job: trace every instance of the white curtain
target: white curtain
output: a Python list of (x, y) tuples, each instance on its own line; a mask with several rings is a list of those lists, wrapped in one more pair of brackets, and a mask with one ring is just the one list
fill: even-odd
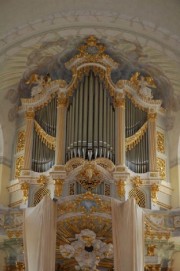
[(131, 199), (123, 203), (117, 200), (113, 199), (111, 200), (112, 214), (112, 228), (113, 236), (114, 258), (114, 271), (144, 271), (144, 240), (143, 236), (144, 230), (143, 215), (143, 211), (136, 203), (134, 199)]
[(28, 208), (24, 211), (24, 245), (25, 261), (26, 271), (54, 271), (55, 269), (56, 240), (56, 227), (57, 221), (56, 208), (56, 204), (46, 195), (42, 200), (36, 207)]

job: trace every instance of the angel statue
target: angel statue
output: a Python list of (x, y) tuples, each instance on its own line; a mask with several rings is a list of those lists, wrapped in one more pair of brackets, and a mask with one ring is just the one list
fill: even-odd
[(147, 98), (152, 99), (153, 97), (151, 88), (156, 88), (156, 86), (153, 79), (150, 77), (145, 77), (141, 76), (139, 82), (140, 89), (140, 93)]
[(33, 84), (37, 84), (36, 85), (32, 87), (31, 92), (31, 97), (33, 97), (42, 92), (43, 88), (45, 84), (45, 80), (44, 76), (36, 74), (32, 74), (30, 78), (30, 79), (25, 83), (29, 85)]

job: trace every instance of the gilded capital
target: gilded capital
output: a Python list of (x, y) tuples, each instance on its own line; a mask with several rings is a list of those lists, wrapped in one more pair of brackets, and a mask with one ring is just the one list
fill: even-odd
[(125, 105), (125, 100), (122, 94), (120, 93), (116, 93), (115, 95), (114, 102), (116, 107), (123, 107), (124, 109)]
[(153, 113), (155, 112), (151, 113), (148, 113), (148, 120), (153, 121), (155, 121), (157, 117), (157, 113)]
[(26, 114), (26, 119), (34, 119), (35, 113), (34, 111), (27, 111)]
[(62, 91), (58, 97), (58, 106), (65, 107), (66, 106), (68, 101), (67, 94), (63, 92)]

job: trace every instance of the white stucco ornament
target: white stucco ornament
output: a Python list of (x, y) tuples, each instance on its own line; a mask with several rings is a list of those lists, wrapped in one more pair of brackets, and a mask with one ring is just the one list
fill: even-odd
[(75, 268), (77, 269), (75, 270), (82, 270), (91, 271), (89, 270), (97, 271), (97, 267), (101, 259), (107, 258), (109, 259), (113, 258), (113, 245), (111, 244), (107, 244), (98, 239), (96, 239), (96, 233), (88, 229), (86, 229), (79, 232), (81, 233), (74, 236), (78, 239), (70, 244), (72, 245), (61, 245), (60, 248), (60, 252), (64, 258), (70, 258), (74, 257), (78, 264)]

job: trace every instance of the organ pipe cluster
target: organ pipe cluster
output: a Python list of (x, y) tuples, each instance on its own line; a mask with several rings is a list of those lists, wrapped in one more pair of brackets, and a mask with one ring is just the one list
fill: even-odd
[[(37, 133), (35, 129), (34, 128), (33, 136), (33, 140), (32, 161), (32, 170), (36, 172), (43, 172), (48, 170), (54, 165), (55, 161), (55, 152), (54, 150), (49, 148), (42, 140)], [(56, 136), (56, 132), (57, 110), (57, 97), (54, 97), (49, 103), (39, 110), (37, 110), (35, 115), (35, 119), (40, 126), (47, 134), (52, 136), (54, 137)]]
[(114, 140), (115, 122), (115, 113), (111, 98), (107, 90), (106, 90), (102, 80), (100, 80), (99, 76), (94, 74), (93, 71), (90, 71), (89, 75), (85, 75), (79, 84), (77, 90), (75, 91), (67, 111), (67, 118), (66, 141), (66, 161), (74, 157), (82, 157), (89, 160), (95, 159), (99, 157), (103, 157), (108, 158), (114, 161), (114, 146), (115, 138)]
[[(143, 136), (139, 143), (134, 146), (131, 150), (127, 150), (126, 155), (126, 163), (127, 167), (131, 169), (133, 172), (140, 173), (144, 173), (149, 171), (149, 153), (148, 136), (148, 132), (146, 131)], [(131, 136), (135, 134), (143, 125), (147, 120), (147, 112), (144, 111), (135, 106), (131, 100), (126, 95), (125, 110), (125, 132), (126, 138)]]

